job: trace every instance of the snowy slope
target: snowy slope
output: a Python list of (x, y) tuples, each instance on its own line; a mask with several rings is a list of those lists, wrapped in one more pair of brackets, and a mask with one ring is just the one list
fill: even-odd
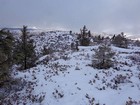
[(41, 53), (41, 50), (44, 48), (42, 47), (51, 48), (56, 51), (60, 51), (64, 49), (67, 50), (71, 49), (70, 48), (71, 43), (74, 42), (75, 42), (76, 38), (77, 37), (73, 34), (69, 34), (69, 32), (67, 31), (51, 31), (47, 32), (42, 32), (38, 33), (36, 32), (32, 32), (31, 35), (32, 36), (31, 39), (33, 39), (35, 43), (36, 47), (36, 51), (39, 53)]
[[(60, 30), (54, 31), (44, 31), (40, 29), (41, 30), (37, 29), (30, 29), (28, 30), (29, 34), (28, 35), (30, 39), (34, 41), (34, 42), (36, 53), (40, 54), (40, 52), (41, 54), (44, 47), (46, 48), (50, 48), (55, 51), (63, 51), (63, 49), (68, 50), (72, 49), (71, 48), (71, 43), (75, 43), (75, 42), (77, 38), (78, 37), (74, 34), (70, 34), (70, 32), (68, 31), (58, 31)], [(20, 41), (21, 34), (22, 36), (20, 29), (21, 31), (20, 27), (19, 29), (13, 29), (9, 31), (13, 34), (13, 35), (15, 39), (19, 39)]]
[[(41, 54), (41, 49), (43, 49), (43, 46), (52, 47), (58, 50), (63, 50), (63, 52), (54, 52), (53, 54), (42, 56), (39, 59), (40, 63), (35, 67), (23, 72), (17, 71), (15, 66), (13, 74), (16, 78), (20, 78), (27, 82), (23, 90), (16, 93), (11, 94), (8, 98), (10, 98), (13, 105), (18, 105), (16, 104), (23, 105), (140, 105), (140, 65), (139, 67), (140, 62), (138, 52), (139, 54), (140, 48), (138, 47), (130, 47), (129, 49), (125, 49), (111, 46), (116, 53), (115, 60), (116, 60), (115, 67), (107, 70), (99, 70), (94, 68), (90, 66), (92, 59), (92, 55), (94, 54), (94, 50), (99, 46), (91, 46), (87, 47), (79, 46), (79, 51), (74, 51), (70, 50), (70, 44), (75, 41), (76, 37), (75, 35), (71, 35), (67, 32), (61, 32), (45, 32), (41, 34), (36, 32), (31, 34), (32, 38), (35, 42), (37, 52)], [(43, 63), (47, 58), (51, 59), (47, 63)], [(134, 104), (125, 104), (128, 102)], [(115, 84), (117, 80), (118, 84)]]
[[(19, 72), (16, 76), (17, 77), (21, 77), (25, 79), (28, 81), (32, 82), (27, 89), (26, 89), (21, 92), (20, 92), (22, 100), (27, 100), (25, 101), (20, 101), (29, 103), (26, 105), (40, 105), (38, 100), (36, 103), (31, 102), (24, 96), (28, 96), (29, 92), (34, 95), (36, 95), (37, 99), (39, 100), (43, 99), (45, 100), (41, 101), (41, 105), (95, 105), (99, 103), (101, 105), (125, 105), (127, 100), (135, 100), (138, 102), (140, 101), (140, 77), (138, 76), (140, 73), (139, 69), (137, 68), (137, 64), (134, 63), (129, 57), (140, 50), (140, 48), (126, 49), (119, 48), (115, 47), (112, 46), (113, 50), (118, 54), (116, 55), (117, 61), (117, 69), (115, 68), (111, 68), (108, 70), (101, 70), (95, 69), (87, 65), (91, 64), (91, 58), (93, 53), (95, 53), (91, 50), (98, 47), (97, 46), (94, 46), (90, 47), (78, 47), (81, 49), (77, 52), (67, 51), (65, 53), (68, 57), (67, 61), (63, 59), (62, 54), (57, 53), (52, 57), (58, 57), (58, 59), (51, 59), (48, 64), (37, 65), (37, 66), (23, 73)], [(114, 84), (116, 79), (120, 79), (120, 83), (118, 85)], [(140, 103), (134, 104), (132, 105), (139, 105)], [(23, 104), (22, 102), (21, 105)]]

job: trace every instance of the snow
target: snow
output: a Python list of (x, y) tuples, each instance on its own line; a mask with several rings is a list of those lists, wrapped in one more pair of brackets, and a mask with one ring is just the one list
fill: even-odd
[[(137, 69), (137, 65), (133, 63), (133, 61), (129, 59), (129, 56), (136, 52), (140, 51), (140, 47), (136, 47), (125, 49), (111, 46), (116, 53), (115, 57), (118, 63), (114, 65), (121, 69), (116, 70), (115, 68), (111, 68), (107, 70), (99, 70), (94, 68), (90, 66), (92, 59), (92, 54), (94, 54), (94, 50), (99, 46), (89, 46), (87, 47), (79, 46), (79, 51), (73, 51), (69, 50), (62, 52), (65, 54), (60, 54), (60, 52), (54, 52), (53, 58), (57, 57), (58, 59), (52, 59), (46, 64), (39, 64), (35, 67), (28, 70), (24, 72), (16, 71), (17, 73), (16, 78), (23, 78), (27, 81), (34, 82), (32, 86), (32, 94), (41, 96), (45, 95), (44, 99), (41, 103), (33, 103), (27, 99), (25, 102), (29, 105), (93, 105), (88, 102), (94, 97), (94, 104), (100, 103), (100, 105), (125, 105), (130, 96), (133, 100), (140, 101), (140, 79), (138, 78), (139, 70)], [(75, 40), (75, 37), (67, 33), (57, 32), (50, 33), (46, 33), (41, 36), (35, 35), (32, 37), (35, 41), (37, 47), (36, 50), (37, 52), (41, 52), (41, 48), (48, 42), (49, 43), (55, 41), (54, 43), (58, 42), (58, 38), (58, 36), (64, 35), (62, 39), (69, 36), (68, 40), (62, 41), (59, 42), (63, 42), (64, 45), (67, 42), (71, 42)], [(116, 87), (114, 80), (119, 74), (126, 77), (123, 82), (119, 83)], [(46, 55), (41, 57), (40, 57), (38, 61), (41, 61), (52, 55)], [(25, 87), (25, 90), (19, 92), (24, 96), (26, 96), (27, 92)], [(60, 56), (67, 55), (69, 59), (65, 60)], [(86, 98), (87, 93), (91, 99)], [(127, 65), (124, 63), (127, 62)]]
[(31, 35), (32, 36), (31, 39), (33, 39), (36, 47), (36, 52), (41, 53), (41, 50), (44, 48), (42, 47), (51, 48), (53, 47), (56, 51), (59, 51), (65, 49), (69, 49), (72, 42), (75, 42), (76, 38), (77, 37), (73, 37), (76, 35), (70, 35), (68, 31), (50, 31), (48, 32), (32, 32)]

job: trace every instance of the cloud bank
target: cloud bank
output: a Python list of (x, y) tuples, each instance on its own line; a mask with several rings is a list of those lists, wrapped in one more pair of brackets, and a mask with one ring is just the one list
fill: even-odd
[(135, 34), (140, 34), (140, 11), (139, 13), (140, 7), (140, 0), (0, 0), (0, 27), (20, 27), (23, 25), (34, 26), (42, 28), (55, 28), (70, 29), (78, 32), (80, 28), (84, 25), (85, 25), (93, 32), (101, 32), (118, 33), (123, 31), (123, 32)]

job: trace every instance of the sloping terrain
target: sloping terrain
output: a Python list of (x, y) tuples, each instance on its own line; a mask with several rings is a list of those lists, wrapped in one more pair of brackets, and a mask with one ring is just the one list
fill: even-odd
[[(43, 33), (41, 36), (37, 35), (33, 35), (32, 38), (36, 44), (36, 50), (39, 54), (44, 45), (51, 47), (50, 46), (56, 49), (59, 48), (64, 51), (58, 51), (48, 55), (45, 55), (39, 58), (40, 63), (37, 66), (22, 72), (21, 71), (17, 71), (15, 66), (13, 74), (16, 78), (21, 78), (22, 80), (27, 82), (23, 90), (13, 94), (7, 98), (11, 98), (11, 104), (30, 105), (140, 105), (140, 59), (139, 61), (140, 56), (139, 54), (140, 48), (132, 46), (127, 49), (119, 48), (112, 46), (111, 47), (116, 53), (114, 60), (115, 64), (113, 68), (107, 69), (103, 69), (99, 70), (92, 67), (90, 65), (93, 59), (92, 55), (94, 54), (94, 50), (99, 46), (89, 46), (87, 47), (79, 46), (79, 51), (74, 51), (70, 50), (70, 45), (76, 38), (72, 35), (67, 34), (63, 34), (59, 32), (54, 32), (50, 33)], [(44, 61), (49, 58), (49, 62)]]
[(76, 37), (76, 35), (72, 34), (71, 33), (70, 35), (68, 31), (49, 31), (49, 32), (33, 33), (31, 35), (31, 39), (33, 39), (35, 43), (36, 47), (36, 51), (39, 53), (41, 53), (41, 50), (44, 48), (42, 47), (51, 48), (56, 51), (69, 50), (70, 50), (71, 44), (71, 43), (75, 43)]
[[(46, 48), (50, 48), (54, 50), (54, 51), (58, 51), (69, 50), (71, 49), (71, 43), (75, 43), (75, 42), (77, 38), (78, 37), (74, 34), (70, 34), (70, 32), (68, 31), (47, 31), (47, 32), (40, 30), (28, 30), (29, 32), (30, 40), (31, 38), (34, 42), (35, 47), (36, 45), (35, 49), (37, 53), (41, 53), (44, 47)], [(13, 31), (12, 29), (11, 33), (13, 33), (15, 39), (20, 39), (21, 34), (20, 30), (15, 30)]]

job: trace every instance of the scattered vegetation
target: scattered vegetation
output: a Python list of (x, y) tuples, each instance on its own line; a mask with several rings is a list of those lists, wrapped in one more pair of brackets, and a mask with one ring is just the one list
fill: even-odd
[(112, 44), (113, 44), (118, 47), (125, 48), (129, 47), (128, 46), (128, 40), (129, 39), (125, 38), (123, 31), (122, 33), (116, 36), (115, 34), (112, 38)]
[[(46, 93), (34, 94), (35, 87), (38, 86), (37, 82), (40, 82), (35, 74), (36, 71), (40, 72), (40, 70), (45, 71), (44, 78), (45, 81), (56, 83), (56, 81), (52, 80), (51, 77), (61, 75), (66, 77), (68, 73), (70, 77), (73, 74), (67, 69), (74, 67), (70, 70), (75, 70), (75, 72), (83, 71), (83, 69), (80, 63), (84, 64), (86, 62), (82, 62), (72, 65), (61, 64), (58, 60), (61, 60), (62, 62), (66, 62), (74, 58), (80, 60), (84, 60), (92, 62), (91, 67), (98, 69), (103, 69), (96, 74), (95, 75), (89, 74), (85, 71), (84, 76), (91, 75), (93, 79), (89, 79), (89, 84), (95, 86), (95, 88), (101, 91), (105, 91), (109, 87), (116, 90), (121, 89), (120, 84), (128, 83), (130, 84), (132, 83), (131, 78), (133, 74), (131, 68), (135, 64), (137, 64), (136, 68), (138, 73), (134, 76), (140, 80), (140, 65), (139, 67), (140, 61), (140, 52), (119, 52), (119, 54), (125, 55), (132, 54), (125, 58), (132, 62), (120, 61), (115, 62), (114, 57), (116, 53), (111, 48), (111, 44), (117, 47), (124, 48), (128, 48), (129, 46), (128, 40), (123, 33), (118, 35), (114, 35), (111, 39), (109, 37), (105, 37), (100, 35), (95, 36), (91, 35), (91, 32), (85, 26), (80, 30), (80, 34), (73, 34), (73, 32), (69, 30), (68, 36), (64, 34), (62, 35), (55, 36), (56, 32), (55, 31), (51, 31), (54, 35), (54, 37), (49, 37), (45, 43), (43, 38), (46, 37), (46, 32), (41, 32), (38, 37), (44, 44), (39, 46), (43, 47), (38, 50), (34, 43), (35, 39), (33, 39), (35, 35), (29, 33), (27, 26), (23, 26), (21, 33), (21, 37), (16, 39), (14, 38), (12, 33), (6, 29), (0, 30), (0, 104), (6, 105), (17, 104), (21, 104), (25, 105), (29, 102), (33, 104), (37, 103), (41, 104), (46, 97)], [(16, 79), (10, 75), (14, 72), (14, 68), (12, 72), (12, 66), (20, 67), (17, 70), (26, 70), (25, 72), (33, 73), (31, 79), (36, 82), (27, 81), (28, 76), (25, 75), (24, 78)], [(87, 49), (83, 49), (81, 52), (79, 45), (84, 46), (94, 45), (94, 42), (100, 46), (98, 48), (90, 49), (94, 53), (92, 57), (90, 53), (85, 53)], [(63, 98), (65, 93), (62, 90), (54, 89), (51, 93), (55, 99), (59, 99)], [(84, 96), (88, 101), (88, 105), (100, 105), (99, 102), (97, 104), (95, 98), (87, 94)], [(132, 98), (128, 98), (130, 100), (126, 101), (126, 105), (140, 104), (139, 101), (132, 100)], [(119, 72), (121, 71), (129, 72), (130, 73), (122, 74), (118, 74), (113, 76), (108, 82), (107, 79), (110, 76), (112, 76), (113, 72)], [(139, 47), (140, 45), (140, 41), (131, 41), (132, 45)], [(70, 37), (76, 35), (75, 39), (69, 41), (64, 46), (64, 41), (70, 39)], [(79, 83), (75, 83), (77, 91), (82, 91), (82, 87), (80, 87)], [(41, 52), (40, 56), (40, 60), (38, 60), (37, 54), (39, 50)], [(44, 69), (42, 69), (35, 67), (36, 69), (32, 68), (37, 64)], [(25, 93), (23, 94), (20, 93), (23, 88)], [(100, 82), (102, 82), (102, 85), (95, 85)], [(115, 63), (119, 65), (118, 67), (114, 67)], [(73, 54), (73, 58), (68, 55)], [(124, 66), (130, 67), (126, 69)], [(76, 39), (77, 35), (78, 35), (78, 40)], [(71, 95), (77, 94), (76, 92)], [(42, 87), (45, 84), (41, 84)], [(80, 54), (77, 56), (76, 53)], [(100, 75), (102, 72), (103, 76)], [(108, 71), (104, 69), (109, 69)], [(135, 85), (130, 85), (133, 87)], [(133, 62), (133, 65), (130, 63)], [(81, 76), (83, 75), (81, 72)], [(63, 84), (66, 86), (67, 84)], [(139, 84), (137, 87), (139, 88)], [(35, 69), (32, 71), (30, 70)]]
[(114, 63), (112, 59), (115, 54), (111, 49), (110, 46), (106, 45), (102, 44), (104, 45), (100, 45), (96, 50), (95, 48), (95, 54), (93, 55), (92, 66), (99, 69), (107, 69), (111, 67), (113, 67), (113, 63)]
[(127, 100), (125, 105), (140, 105), (140, 100), (138, 101), (133, 100), (131, 97), (128, 97), (128, 102)]
[(62, 91), (58, 91), (56, 88), (55, 91), (52, 93), (55, 99), (59, 99), (64, 97), (64, 93)]

